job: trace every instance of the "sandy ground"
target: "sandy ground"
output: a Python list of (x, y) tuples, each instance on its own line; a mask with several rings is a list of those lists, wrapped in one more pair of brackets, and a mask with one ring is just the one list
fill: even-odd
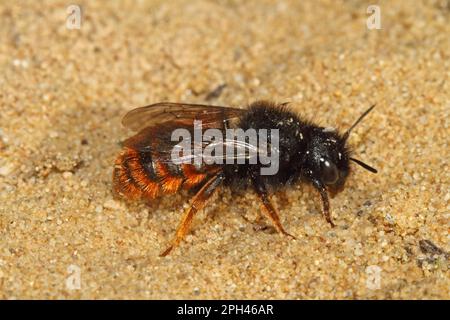
[[(66, 26), (68, 1), (1, 1), (0, 6), (0, 298), (171, 298), (388, 299), (449, 299), (449, 192), (450, 38), (450, 1), (380, 1), (382, 30), (367, 30), (367, 1), (160, 1), (76, 1), (82, 8), (81, 29), (70, 30)], [(378, 104), (375, 110), (350, 138), (358, 157), (380, 169), (377, 176), (355, 167), (344, 191), (331, 200), (336, 228), (332, 229), (320, 214), (320, 200), (312, 188), (304, 184), (273, 196), (286, 230), (298, 237), (295, 241), (276, 234), (271, 227), (260, 228), (259, 205), (251, 191), (241, 194), (224, 189), (196, 219), (192, 231), (180, 248), (164, 259), (158, 256), (171, 238), (190, 195), (184, 194), (163, 198), (149, 205), (114, 200), (111, 190), (111, 176), (114, 160), (120, 149), (119, 142), (132, 134), (120, 126), (121, 117), (132, 108), (161, 101), (209, 103), (244, 107), (256, 98), (291, 102), (294, 109), (322, 124), (346, 128), (372, 103)], [(220, 85), (226, 85), (220, 94), (209, 94)]]

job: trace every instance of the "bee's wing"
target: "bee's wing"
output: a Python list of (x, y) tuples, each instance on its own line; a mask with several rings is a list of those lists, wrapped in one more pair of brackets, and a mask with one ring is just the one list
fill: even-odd
[(222, 128), (226, 120), (239, 117), (246, 110), (242, 109), (227, 107), (196, 104), (188, 104), (178, 103), (162, 102), (134, 109), (127, 113), (122, 120), (122, 124), (129, 129), (136, 131), (140, 131), (146, 128), (161, 124), (167, 122), (174, 122), (192, 124), (194, 120), (201, 120), (203, 125), (211, 128)]
[[(236, 160), (244, 160), (255, 159), (255, 161), (259, 151), (258, 145), (234, 140), (225, 140), (218, 142), (200, 142), (198, 145), (201, 151), (200, 153), (196, 153), (195, 149), (196, 143), (195, 141), (190, 141), (190, 148), (187, 153), (184, 149), (182, 153), (175, 152), (175, 157), (172, 157), (172, 152), (176, 151), (176, 145), (173, 145), (169, 148), (162, 150), (161, 148), (157, 151), (160, 156), (159, 160), (163, 162), (193, 163), (222, 164), (229, 163), (229, 160), (233, 160), (232, 163), (236, 163)], [(219, 151), (218, 153), (206, 152), (207, 148), (211, 148)]]
[(226, 138), (222, 141), (214, 141), (210, 143), (205, 143), (203, 147), (207, 147), (210, 149), (223, 150), (222, 154), (210, 156), (209, 153), (204, 153), (202, 158), (207, 161), (210, 159), (217, 159), (215, 160), (223, 159), (224, 161), (228, 160), (249, 159), (257, 156), (259, 152), (261, 146), (258, 146), (257, 142), (249, 142), (243, 141), (236, 139), (232, 139)]
[[(196, 141), (191, 128), (185, 127), (183, 123), (171, 122), (153, 127), (148, 127), (124, 142), (124, 146), (129, 147), (144, 152), (151, 152), (153, 158), (161, 162), (166, 163), (170, 162), (179, 164), (184, 163), (224, 164), (227, 163), (235, 163), (239, 160), (255, 160), (257, 156), (267, 155), (267, 143), (254, 141), (248, 142), (235, 139), (226, 138), (225, 129), (221, 129), (223, 139), (211, 141), (206, 141), (203, 139)], [(172, 133), (177, 129), (186, 129), (190, 134), (181, 141), (177, 135), (173, 140)]]

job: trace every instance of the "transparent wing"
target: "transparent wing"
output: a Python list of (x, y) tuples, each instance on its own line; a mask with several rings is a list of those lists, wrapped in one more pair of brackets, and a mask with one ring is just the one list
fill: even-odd
[(204, 142), (196, 142), (192, 140), (184, 140), (185, 144), (182, 146), (179, 144), (173, 144), (170, 148), (158, 149), (157, 152), (160, 155), (159, 160), (165, 162), (171, 162), (179, 164), (184, 163), (188, 163), (192, 164), (197, 163), (215, 164), (236, 163), (256, 163), (258, 156), (265, 155), (267, 154), (267, 144), (259, 145), (252, 143), (236, 140), (226, 139), (222, 141)]
[(222, 128), (224, 121), (238, 117), (247, 110), (229, 107), (195, 104), (172, 103), (168, 102), (162, 102), (134, 109), (127, 113), (122, 120), (122, 124), (129, 129), (136, 131), (140, 131), (146, 128), (168, 122), (174, 122), (190, 124), (195, 120), (201, 120), (204, 126)]
[[(152, 127), (147, 127), (134, 136), (124, 141), (123, 145), (130, 148), (144, 152), (151, 152), (153, 157), (157, 158), (161, 162), (221, 164), (236, 160), (247, 160), (251, 159), (255, 160), (258, 155), (267, 154), (267, 143), (263, 141), (259, 141), (250, 138), (248, 142), (241, 139), (227, 137), (225, 129), (219, 129), (220, 138), (216, 139), (206, 138), (204, 136), (198, 142), (194, 138), (193, 127), (179, 122), (167, 122), (160, 125)], [(172, 134), (175, 129), (185, 129), (188, 134), (181, 139), (177, 135), (173, 138)]]
[[(222, 142), (204, 142), (196, 144), (195, 142), (191, 142), (190, 147), (185, 151), (189, 150), (188, 155), (184, 155), (183, 158), (187, 160), (195, 159), (199, 156), (205, 159), (247, 159), (258, 152), (258, 147), (255, 145), (243, 142), (237, 141), (224, 141)], [(195, 155), (196, 147), (200, 147), (197, 149), (202, 152), (200, 155)], [(173, 148), (170, 150), (166, 150), (166, 153), (172, 152)], [(179, 147), (179, 151), (183, 148)]]

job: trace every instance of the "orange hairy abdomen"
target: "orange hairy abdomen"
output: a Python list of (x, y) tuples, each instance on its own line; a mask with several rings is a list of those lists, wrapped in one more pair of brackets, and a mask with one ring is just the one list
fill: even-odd
[(114, 191), (121, 196), (131, 199), (140, 199), (138, 198), (153, 199), (164, 194), (172, 194), (182, 189), (190, 189), (198, 185), (211, 175), (220, 170), (218, 166), (205, 166), (198, 168), (191, 164), (184, 164), (178, 165), (166, 160), (162, 160), (158, 156), (156, 152), (148, 151), (140, 151), (129, 147), (125, 147), (115, 162), (113, 177)]

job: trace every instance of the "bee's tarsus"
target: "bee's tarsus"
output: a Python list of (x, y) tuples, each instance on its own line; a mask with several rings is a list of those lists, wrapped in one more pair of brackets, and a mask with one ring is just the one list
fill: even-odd
[(173, 247), (172, 245), (170, 246), (166, 249), (166, 250), (159, 254), (161, 255), (158, 256), (162, 257), (165, 257), (166, 256), (172, 251)]
[(320, 181), (316, 180), (314, 182), (313, 180), (313, 185), (318, 191), (321, 197), (322, 203), (322, 211), (325, 218), (328, 223), (333, 227), (335, 227), (335, 225), (332, 220), (330, 208), (328, 193), (325, 187)]

